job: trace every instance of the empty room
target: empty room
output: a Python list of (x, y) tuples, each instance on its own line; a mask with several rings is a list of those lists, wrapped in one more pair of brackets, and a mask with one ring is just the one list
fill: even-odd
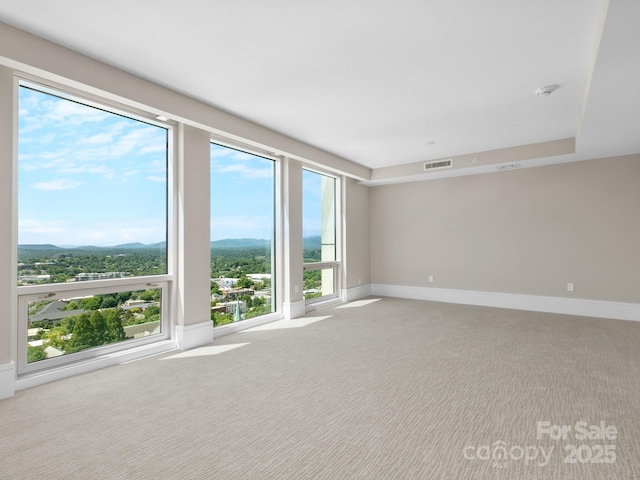
[(0, 4), (0, 372), (0, 479), (486, 479), (640, 479), (640, 64), (640, 3), (632, 0), (482, 0), (259, 2), (22, 0)]

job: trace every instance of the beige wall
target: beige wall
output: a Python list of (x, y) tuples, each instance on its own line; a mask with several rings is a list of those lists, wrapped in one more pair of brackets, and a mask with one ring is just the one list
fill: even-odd
[[(371, 283), (580, 298), (640, 303), (640, 155), (635, 155), (537, 168), (395, 185), (374, 187), (371, 191)], [(575, 282), (575, 292), (567, 292), (567, 282)], [(428, 283), (428, 275), (434, 275), (434, 283)]]
[[(0, 66), (0, 164), (2, 171), (0, 178), (0, 197), (1, 201), (0, 218), (1, 225), (0, 234), (0, 295), (0, 368), (12, 360), (14, 325), (14, 319), (16, 315), (15, 305), (12, 299), (16, 289), (16, 270), (17, 254), (12, 247), (15, 235), (14, 226), (16, 210), (14, 206), (14, 164), (13, 159), (14, 137), (13, 133), (14, 113), (13, 71)], [(3, 387), (0, 383), (0, 398), (2, 398)]]
[(345, 244), (345, 252), (346, 288), (350, 288), (370, 284), (370, 256), (369, 233), (370, 228), (369, 215), (370, 188), (364, 186), (349, 178), (344, 179), (345, 196), (345, 204), (344, 208), (345, 216), (344, 224), (345, 232), (344, 238)]

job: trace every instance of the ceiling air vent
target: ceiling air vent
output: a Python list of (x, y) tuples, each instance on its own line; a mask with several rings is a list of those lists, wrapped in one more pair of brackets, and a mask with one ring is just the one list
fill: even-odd
[(448, 168), (452, 167), (453, 161), (452, 159), (448, 159), (446, 160), (442, 160), (425, 162), (424, 165), (424, 171), (432, 171), (432, 170)]

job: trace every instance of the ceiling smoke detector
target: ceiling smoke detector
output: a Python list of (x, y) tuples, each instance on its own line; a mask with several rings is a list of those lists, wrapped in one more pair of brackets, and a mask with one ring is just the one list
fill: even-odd
[(551, 95), (554, 91), (558, 89), (560, 87), (557, 85), (546, 85), (548, 86), (541, 87), (536, 90), (535, 93), (538, 96), (547, 96)]

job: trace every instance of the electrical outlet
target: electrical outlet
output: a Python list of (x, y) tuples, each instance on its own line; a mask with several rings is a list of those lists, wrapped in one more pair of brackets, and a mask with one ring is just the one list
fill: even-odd
[(429, 275), (428, 277), (428, 281), (429, 283), (433, 283), (434, 281), (434, 277), (433, 275)]
[(567, 291), (572, 292), (574, 291), (574, 283), (570, 283), (572, 282), (568, 283), (567, 284)]
[(361, 278), (358, 278), (358, 285), (361, 285)]
[(299, 293), (300, 289), (299, 285), (295, 285), (294, 288), (295, 293)]

